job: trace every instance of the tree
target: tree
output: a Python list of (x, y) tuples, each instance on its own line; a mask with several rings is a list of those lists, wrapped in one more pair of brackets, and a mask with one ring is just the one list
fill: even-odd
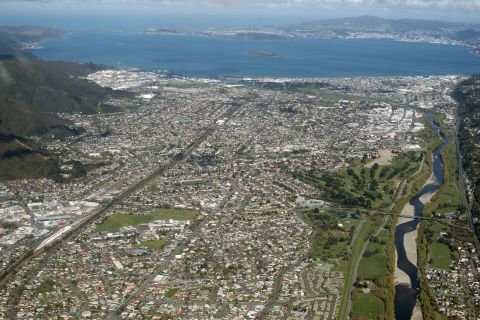
[(366, 203), (365, 207), (369, 209), (373, 208), (372, 207), (372, 202), (369, 198), (366, 202)]
[(368, 156), (366, 153), (364, 153), (362, 159), (361, 158), (361, 163), (365, 164), (367, 162)]
[(81, 177), (87, 174), (87, 171), (85, 167), (82, 163), (78, 161), (74, 161), (73, 163), (72, 170), (72, 177), (75, 178)]
[(370, 177), (373, 179), (375, 177), (376, 171), (377, 171), (379, 167), (378, 163), (374, 163), (371, 169), (370, 170)]

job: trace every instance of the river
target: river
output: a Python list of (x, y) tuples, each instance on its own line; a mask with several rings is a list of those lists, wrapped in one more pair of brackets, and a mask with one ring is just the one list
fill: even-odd
[(441, 131), (438, 124), (434, 120), (434, 113), (429, 113), (429, 121), (434, 132), (441, 138), (442, 142), (433, 152), (433, 168), (434, 182), (424, 186), (421, 191), (410, 200), (410, 204), (414, 207), (414, 214), (417, 218), (397, 226), (395, 234), (395, 244), (397, 252), (397, 267), (408, 275), (410, 279), (410, 286), (399, 284), (395, 286), (396, 290), (395, 301), (395, 318), (398, 320), (410, 320), (417, 300), (419, 286), (418, 275), (418, 270), (415, 264), (408, 260), (404, 243), (405, 234), (413, 231), (417, 228), (420, 221), (419, 217), (423, 215), (424, 204), (419, 200), (425, 195), (435, 193), (444, 182), (443, 169), (443, 164), (440, 153), (444, 146), (449, 143), (448, 139)]

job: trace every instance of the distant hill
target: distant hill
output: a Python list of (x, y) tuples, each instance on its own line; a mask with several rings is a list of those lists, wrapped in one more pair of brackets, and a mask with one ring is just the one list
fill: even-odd
[(424, 31), (444, 31), (463, 30), (469, 28), (480, 27), (478, 26), (467, 24), (460, 24), (431, 20), (409, 19), (387, 19), (366, 15), (362, 16), (336, 19), (320, 20), (313, 21), (289, 26), (286, 28), (291, 30), (308, 29), (318, 30), (319, 29), (331, 29), (350, 30), (377, 31), (381, 30), (389, 32), (407, 32), (423, 30)]
[(10, 47), (14, 47), (21, 46), (26, 43), (37, 42), (41, 41), (48, 38), (57, 37), (65, 35), (65, 32), (61, 30), (52, 28), (35, 26), (22, 26), (18, 27), (12, 26), (0, 26), (0, 42), (9, 45)]
[(457, 40), (464, 41), (469, 40), (480, 39), (480, 31), (472, 29), (467, 29), (454, 33), (451, 37)]
[(293, 38), (346, 39), (390, 39), (400, 41), (406, 41), (426, 43), (439, 43), (455, 45), (466, 45), (472, 53), (480, 56), (480, 24), (456, 23), (432, 20), (410, 19), (388, 19), (367, 15), (362, 16), (334, 19), (318, 20), (286, 26), (265, 26), (242, 28), (211, 28), (202, 30), (186, 29), (170, 29), (160, 28), (147, 30), (144, 34), (160, 34), (191, 35), (232, 39), (267, 40), (287, 40)]
[(438, 42), (452, 44), (461, 44), (468, 45), (472, 53), (480, 55), (480, 24), (454, 23), (430, 20), (410, 19), (386, 19), (368, 15), (364, 16), (337, 19), (321, 20), (313, 21), (284, 27), (283, 30), (287, 33), (293, 36), (320, 38), (360, 39), (373, 38), (385, 38), (405, 41), (428, 42)]

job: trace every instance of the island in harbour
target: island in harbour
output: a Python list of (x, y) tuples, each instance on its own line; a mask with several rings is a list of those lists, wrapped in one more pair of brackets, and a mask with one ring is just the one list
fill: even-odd
[(286, 58), (286, 57), (277, 53), (268, 51), (251, 51), (250, 53), (249, 51), (249, 56), (256, 57), (274, 59), (281, 59)]

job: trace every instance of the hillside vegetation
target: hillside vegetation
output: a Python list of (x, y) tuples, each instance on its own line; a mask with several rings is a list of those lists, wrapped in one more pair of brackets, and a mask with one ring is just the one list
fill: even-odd
[[(480, 140), (480, 75), (477, 74), (459, 84), (455, 90), (453, 95), (459, 104), (459, 114), (461, 120), (459, 130), (459, 140), (463, 158), (463, 163), (466, 173), (471, 181), (474, 192), (474, 196), (472, 210), (472, 214), (476, 219), (480, 218)], [(477, 219), (476, 225), (477, 234), (480, 233), (480, 224)]]
[(19, 137), (8, 135), (0, 135), (0, 180), (49, 177), (47, 178), (58, 179), (60, 172), (58, 161), (56, 159), (49, 157), (33, 145)]
[[(96, 84), (81, 78), (104, 67), (92, 64), (81, 64), (59, 61), (43, 61), (21, 50), (24, 44), (34, 43), (49, 37), (63, 35), (62, 31), (48, 28), (25, 26), (23, 27), (0, 27), (0, 179), (14, 179), (58, 176), (58, 161), (42, 151), (39, 146), (33, 150), (23, 147), (32, 143), (25, 137), (36, 136), (61, 139), (65, 137), (80, 134), (84, 129), (74, 127), (72, 123), (58, 117), (56, 113), (83, 113), (90, 114), (105, 111), (115, 111), (119, 108), (107, 106), (103, 103), (110, 98), (118, 98), (129, 97), (129, 93), (101, 87)], [(25, 141), (24, 145), (19, 145), (17, 141)]]

